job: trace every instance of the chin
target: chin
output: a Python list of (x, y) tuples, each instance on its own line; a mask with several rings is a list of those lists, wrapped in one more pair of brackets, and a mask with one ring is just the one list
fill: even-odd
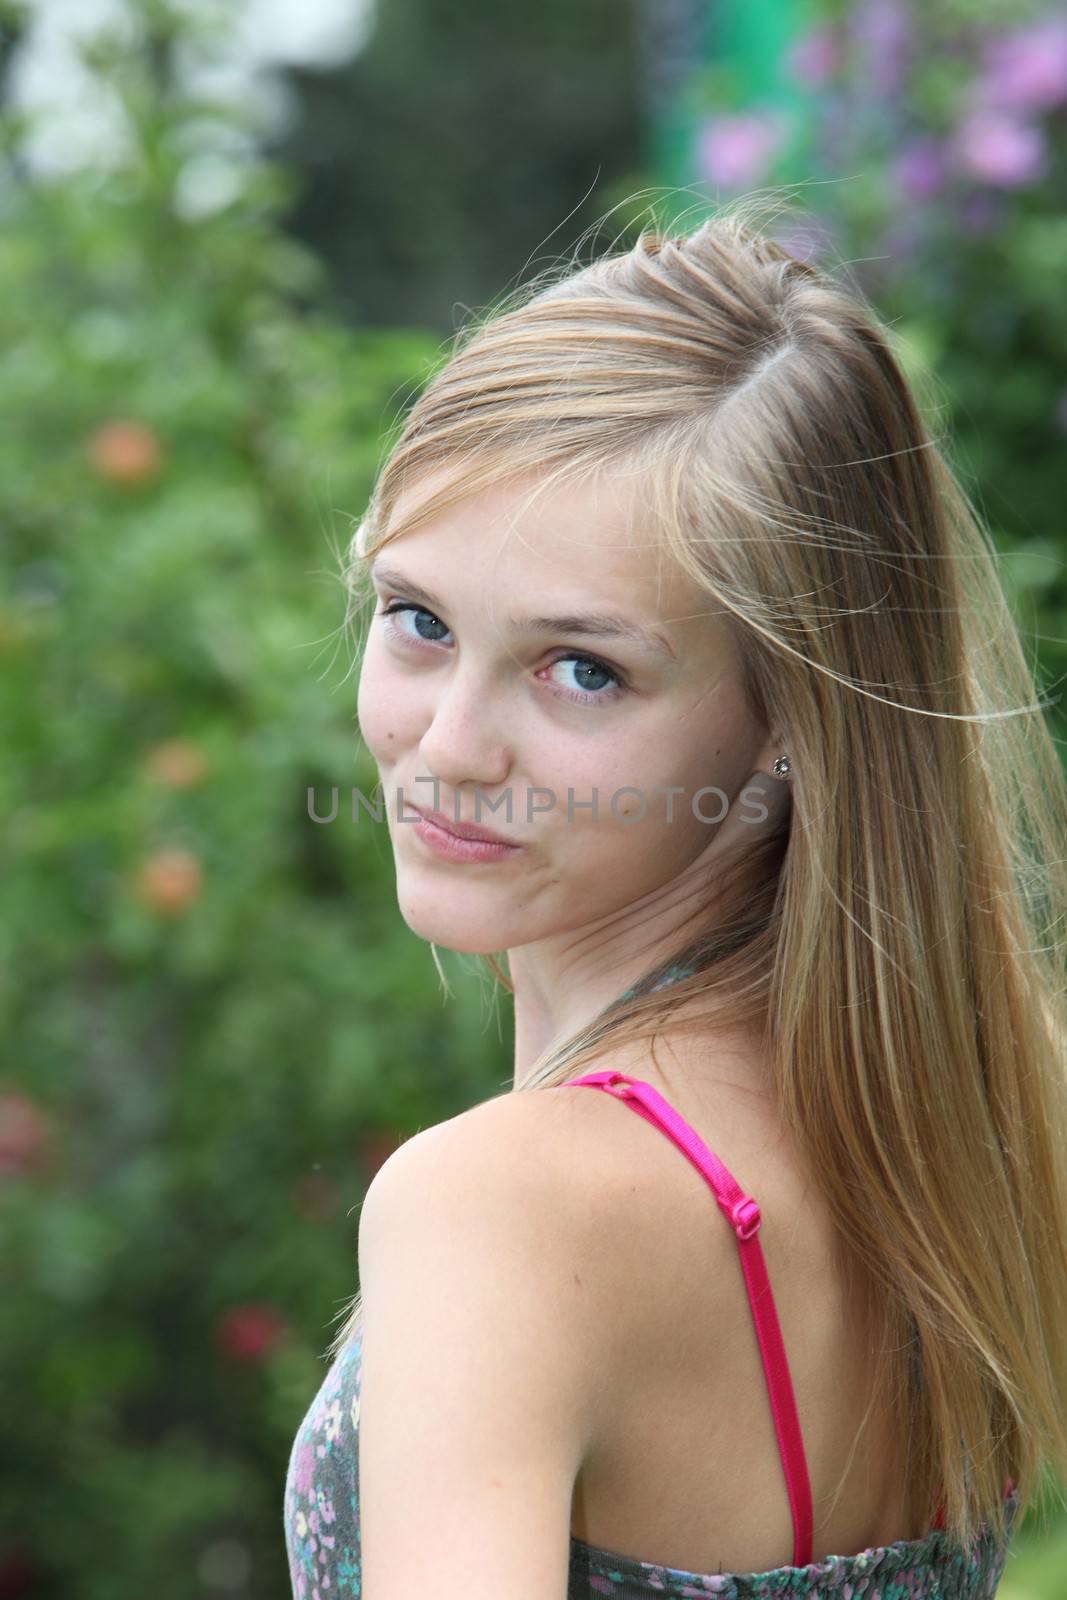
[(514, 942), (514, 931), (501, 929), (497, 933), (481, 907), (474, 906), (468, 911), (441, 906), (440, 897), (406, 896), (401, 892), (398, 896), (398, 907), (407, 927), (420, 939), (458, 953), (491, 955), (509, 947), (509, 942)]
[(454, 927), (442, 922), (435, 924), (420, 923), (406, 916), (405, 921), (410, 930), (419, 938), (440, 948), (463, 954), (482, 955), (497, 954), (507, 946), (494, 941), (487, 943), (484, 938), (473, 931), (466, 937)]

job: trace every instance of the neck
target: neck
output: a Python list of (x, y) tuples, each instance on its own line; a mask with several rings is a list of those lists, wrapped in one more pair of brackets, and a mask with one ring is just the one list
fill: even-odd
[[(629, 998), (635, 993), (635, 984), (620, 993), (617, 989), (607, 990), (599, 997), (594, 997), (593, 1008), (588, 1007), (585, 1015), (561, 1024), (554, 1023), (547, 1008), (532, 998), (528, 989), (524, 990), (521, 997), (516, 993), (514, 1010), (515, 1032), (515, 1060), (514, 1083), (518, 1083), (544, 1053), (580, 1031), (613, 1002)], [(651, 986), (657, 990), (678, 981), (692, 972), (692, 967), (673, 965)]]

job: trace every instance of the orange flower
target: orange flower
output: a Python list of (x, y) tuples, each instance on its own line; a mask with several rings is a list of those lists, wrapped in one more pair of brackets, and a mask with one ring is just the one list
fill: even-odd
[(200, 896), (203, 880), (203, 871), (199, 857), (190, 851), (178, 846), (158, 850), (142, 866), (137, 877), (137, 890), (140, 897), (151, 909), (167, 916), (180, 915)]
[(162, 742), (151, 751), (147, 764), (148, 776), (167, 787), (178, 789), (193, 787), (202, 781), (207, 770), (207, 763), (200, 746), (190, 740), (174, 739)]
[(156, 476), (161, 466), (163, 451), (158, 436), (150, 427), (133, 419), (119, 419), (104, 424), (93, 433), (90, 440), (90, 452), (93, 463), (100, 475), (111, 482), (127, 485), (140, 484)]

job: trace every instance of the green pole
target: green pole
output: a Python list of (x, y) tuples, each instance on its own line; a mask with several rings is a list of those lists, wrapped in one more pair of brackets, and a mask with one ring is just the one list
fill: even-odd
[[(818, 21), (819, 0), (689, 0), (691, 10), (685, 35), (688, 59), (673, 63), (671, 91), (660, 95), (651, 109), (648, 144), (654, 183), (671, 188), (680, 187), (694, 191), (673, 198), (669, 209), (690, 214), (702, 193), (712, 206), (716, 198), (716, 184), (699, 170), (699, 144), (703, 131), (718, 118), (767, 113), (781, 118), (784, 131), (781, 145), (765, 171), (747, 187), (800, 181), (814, 174), (812, 126), (815, 92), (794, 81), (786, 69), (790, 49)], [(646, 0), (651, 5), (670, 4), (670, 0)]]

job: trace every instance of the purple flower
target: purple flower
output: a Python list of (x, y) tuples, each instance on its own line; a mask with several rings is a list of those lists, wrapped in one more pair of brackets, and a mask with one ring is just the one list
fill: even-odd
[(897, 189), (905, 199), (923, 200), (935, 193), (940, 187), (944, 179), (947, 165), (944, 151), (938, 141), (928, 137), (920, 137), (906, 144), (898, 155), (894, 164), (894, 176)]
[(899, 0), (858, 0), (850, 17), (850, 32), (858, 47), (858, 64), (861, 86), (886, 99), (900, 92), (903, 83), (911, 34), (911, 20), (906, 6)]
[(1046, 142), (1040, 129), (1006, 113), (987, 108), (979, 108), (968, 114), (956, 130), (955, 145), (960, 164), (968, 175), (997, 187), (1014, 188), (1025, 186), (1044, 175), (1046, 164)]
[(727, 188), (745, 187), (764, 178), (781, 140), (782, 128), (780, 117), (773, 113), (716, 116), (706, 120), (697, 140), (697, 162), (701, 176)]
[(1067, 98), (1067, 18), (1053, 15), (1026, 28), (990, 39), (985, 48), (984, 73), (978, 92), (987, 104), (1007, 110), (1038, 111), (1060, 104)]
[(960, 211), (960, 220), (966, 232), (972, 235), (981, 235), (989, 233), (1004, 220), (1005, 205), (1002, 197), (985, 191), (981, 191), (969, 194), (963, 202)]
[(815, 88), (822, 87), (836, 69), (840, 60), (840, 48), (838, 40), (833, 31), (826, 26), (810, 30), (797, 41), (788, 53), (786, 64), (787, 71), (795, 80), (806, 87)]
[(808, 263), (820, 257), (826, 247), (828, 241), (824, 230), (815, 227), (796, 224), (786, 228), (777, 237), (777, 241), (789, 254), (802, 263)]

